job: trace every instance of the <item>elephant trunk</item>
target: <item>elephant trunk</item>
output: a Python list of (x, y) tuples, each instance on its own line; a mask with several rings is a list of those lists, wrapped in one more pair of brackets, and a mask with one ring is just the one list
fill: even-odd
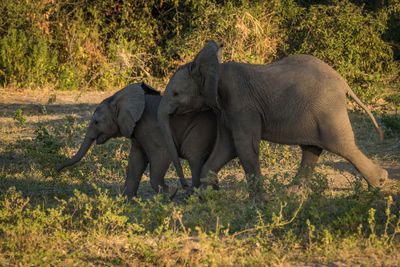
[(173, 139), (170, 125), (169, 110), (164, 108), (163, 108), (161, 104), (158, 111), (158, 118), (160, 127), (165, 139), (170, 156), (175, 168), (181, 184), (184, 189), (188, 188), (188, 184), (186, 182), (182, 169), (179, 159), (176, 147)]
[(70, 159), (59, 165), (56, 169), (56, 171), (60, 171), (64, 168), (75, 164), (80, 161), (87, 152), (93, 143), (93, 141), (96, 139), (89, 137), (89, 135), (87, 133), (77, 153)]

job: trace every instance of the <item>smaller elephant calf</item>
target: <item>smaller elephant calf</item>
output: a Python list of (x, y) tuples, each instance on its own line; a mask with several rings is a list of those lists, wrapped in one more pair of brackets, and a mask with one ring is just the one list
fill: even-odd
[[(141, 178), (148, 164), (150, 164), (150, 182), (153, 189), (157, 192), (170, 192), (164, 181), (164, 176), (171, 162), (167, 147), (158, 125), (157, 116), (158, 107), (161, 100), (160, 92), (142, 82), (130, 85), (117, 92), (112, 96), (102, 101), (96, 109), (93, 115), (84, 139), (78, 151), (74, 156), (57, 167), (57, 172), (80, 161), (94, 142), (98, 144), (103, 144), (111, 138), (124, 137), (131, 139), (131, 149), (129, 157), (124, 193), (129, 199), (136, 195)], [(216, 117), (212, 111), (201, 111), (203, 112), (188, 113), (171, 117), (171, 125), (174, 141), (178, 149), (179, 156), (188, 160), (192, 173), (192, 186), (200, 186), (200, 172), (203, 165), (212, 151), (216, 137)], [(180, 180), (183, 187), (188, 186), (185, 180)], [(177, 190), (171, 190), (170, 197), (174, 195)]]

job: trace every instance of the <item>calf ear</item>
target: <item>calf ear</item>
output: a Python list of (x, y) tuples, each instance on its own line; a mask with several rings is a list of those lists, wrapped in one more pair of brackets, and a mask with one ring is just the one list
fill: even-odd
[(155, 89), (143, 82), (141, 82), (140, 85), (144, 91), (146, 93), (144, 94), (155, 95), (160, 95), (160, 91), (159, 91)]
[(145, 106), (145, 95), (144, 91), (141, 86), (137, 84), (133, 84), (123, 89), (116, 94), (114, 99), (111, 104), (114, 110), (115, 114), (116, 121), (119, 127), (121, 134), (125, 137), (130, 138), (132, 135), (137, 122), (139, 121), (143, 113)]
[(218, 106), (218, 95), (217, 88), (218, 90), (219, 71), (219, 67), (222, 53), (221, 49), (222, 45), (221, 43), (217, 44), (215, 41), (210, 41), (196, 56), (194, 60), (191, 64), (191, 70), (193, 77), (199, 77), (200, 89), (201, 94), (205, 96), (209, 104), (213, 105)]
[(218, 47), (217, 57), (218, 63), (222, 63), (223, 46), (223, 43), (221, 42), (217, 42), (219, 43), (216, 43)]

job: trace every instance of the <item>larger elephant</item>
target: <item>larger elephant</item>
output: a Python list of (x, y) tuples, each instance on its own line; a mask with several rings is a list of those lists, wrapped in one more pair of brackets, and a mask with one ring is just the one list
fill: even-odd
[[(171, 137), (169, 116), (210, 107), (216, 111), (220, 125), (224, 124), (233, 138), (234, 146), (249, 183), (253, 184), (255, 176), (261, 175), (259, 159), (259, 148), (260, 140), (266, 140), (280, 144), (299, 145), (302, 151), (302, 159), (297, 176), (303, 179), (310, 176), (322, 151), (327, 150), (345, 158), (357, 168), (371, 187), (380, 187), (388, 177), (387, 171), (376, 165), (362, 153), (356, 145), (346, 106), (346, 95), (349, 96), (367, 112), (378, 132), (382, 133), (372, 114), (353, 92), (343, 78), (333, 69), (321, 60), (309, 55), (293, 55), (268, 65), (257, 65), (232, 62), (220, 63), (221, 45), (211, 41), (196, 55), (195, 60), (180, 67), (171, 78), (167, 86), (159, 108), (158, 115), (161, 127), (167, 142), (170, 153), (179, 175), (182, 174), (174, 143)], [(217, 154), (230, 156), (230, 152), (225, 151), (226, 147), (217, 140), (214, 150), (207, 162), (213, 162)], [(206, 164), (203, 168), (201, 176), (206, 174), (211, 165)], [(225, 161), (219, 157), (220, 164)]]
[[(158, 125), (157, 112), (161, 99), (160, 92), (143, 83), (137, 83), (128, 86), (101, 102), (94, 112), (84, 139), (77, 153), (71, 158), (57, 167), (58, 171), (80, 161), (93, 143), (103, 144), (109, 139), (123, 136), (131, 139), (131, 149), (129, 157), (124, 193), (129, 199), (136, 195), (141, 178), (148, 164), (150, 165), (150, 182), (153, 189), (158, 192), (163, 191), (168, 192), (168, 187), (164, 181), (164, 176), (171, 162), (166, 143)], [(200, 174), (201, 168), (211, 152), (216, 138), (216, 115), (211, 110), (175, 116), (171, 119), (172, 135), (181, 157), (188, 160), (192, 173), (192, 184), (197, 187), (200, 183)], [(182, 186), (187, 187), (186, 180), (181, 180)]]

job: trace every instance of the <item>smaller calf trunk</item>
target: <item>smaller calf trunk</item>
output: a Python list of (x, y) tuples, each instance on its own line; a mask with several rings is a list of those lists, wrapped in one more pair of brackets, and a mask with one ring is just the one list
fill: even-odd
[(80, 161), (87, 152), (93, 143), (94, 141), (95, 140), (91, 138), (87, 135), (86, 135), (84, 140), (81, 145), (77, 153), (70, 159), (66, 161), (59, 165), (56, 169), (56, 171), (60, 171), (64, 168), (75, 164)]

